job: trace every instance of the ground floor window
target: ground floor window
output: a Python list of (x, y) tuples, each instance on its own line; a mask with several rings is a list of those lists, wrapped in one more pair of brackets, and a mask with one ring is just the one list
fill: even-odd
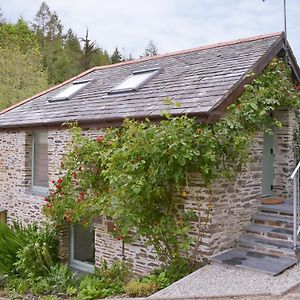
[(71, 252), (70, 263), (71, 267), (84, 271), (93, 272), (94, 268), (95, 258), (95, 231), (93, 226), (87, 227), (79, 224), (75, 224), (71, 229)]

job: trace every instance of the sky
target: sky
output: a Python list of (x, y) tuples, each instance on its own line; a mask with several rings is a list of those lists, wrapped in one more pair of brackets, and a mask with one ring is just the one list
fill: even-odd
[[(64, 26), (64, 32), (70, 27), (80, 37), (84, 37), (88, 27), (90, 39), (95, 40), (99, 46), (112, 53), (116, 46), (127, 55), (131, 54), (135, 59), (142, 55), (149, 40), (153, 40), (160, 53), (187, 49), (209, 44), (274, 32), (283, 31), (284, 27), (283, 10), (283, 0), (150, 0), (46, 0), (52, 11), (56, 11)], [(36, 12), (41, 4), (41, 0), (0, 0), (0, 6), (7, 21), (15, 22), (21, 16), (28, 21), (32, 21)], [(300, 64), (300, 0), (286, 0), (287, 6), (287, 33), (289, 42)]]

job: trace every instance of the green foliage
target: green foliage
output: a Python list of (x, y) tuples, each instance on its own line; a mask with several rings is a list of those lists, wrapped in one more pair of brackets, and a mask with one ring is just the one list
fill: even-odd
[(35, 224), (24, 227), (18, 223), (14, 223), (13, 227), (9, 228), (6, 224), (0, 223), (0, 270), (6, 274), (18, 274), (21, 276), (37, 276), (49, 273), (50, 269), (57, 260), (57, 240), (56, 231), (48, 225), (40, 228)]
[(1, 222), (0, 223), (0, 267), (1, 273), (8, 274), (13, 272), (14, 270), (14, 265), (17, 260), (17, 256), (16, 258), (17, 253), (24, 243), (24, 241), (18, 234), (18, 233), (12, 230), (5, 224)]
[[(100, 135), (94, 140), (82, 136), (80, 129), (76, 127), (72, 128), (73, 140), (64, 162), (64, 176), (54, 183), (54, 188), (46, 199), (47, 203), (43, 212), (59, 225), (66, 221), (75, 224), (79, 222), (88, 223), (96, 216), (103, 215), (113, 218), (116, 225), (114, 234), (128, 242), (138, 237), (146, 237), (147, 243), (153, 245), (160, 259), (167, 264), (184, 254), (188, 259), (191, 252), (195, 254), (197, 251), (190, 251), (192, 240), (188, 234), (191, 225), (190, 221), (195, 219), (195, 212), (188, 210), (180, 210), (184, 197), (191, 197), (197, 202), (201, 201), (188, 190), (188, 172), (198, 172), (208, 188), (219, 178), (231, 179), (244, 169), (248, 162), (251, 143), (257, 131), (262, 130), (268, 131), (270, 125), (268, 119), (269, 113), (281, 106), (299, 108), (299, 93), (293, 86), (290, 71), (281, 60), (273, 60), (265, 71), (245, 87), (245, 91), (237, 101), (228, 107), (223, 117), (213, 124), (197, 124), (196, 120), (187, 116), (175, 117), (168, 116), (158, 124), (149, 121), (139, 122), (127, 119), (121, 128), (108, 128), (104, 135)], [(274, 125), (281, 125), (275, 120)], [(202, 234), (198, 234), (199, 241)], [(195, 245), (200, 243), (196, 240)]]
[(111, 60), (112, 64), (118, 63), (123, 61), (124, 60), (122, 55), (118, 48), (119, 47), (116, 47), (111, 57)]
[(20, 18), (16, 24), (6, 23), (0, 24), (0, 48), (16, 48), (20, 49), (24, 53), (34, 51), (38, 52), (38, 43), (36, 35), (31, 31), (28, 25), (24, 20)]
[[(300, 115), (298, 110), (296, 113), (296, 118), (297, 122), (296, 123), (296, 127), (294, 132), (293, 143), (293, 149), (295, 157), (295, 161), (298, 162), (300, 161)], [(294, 87), (297, 89), (299, 89), (299, 87), (297, 86)]]
[(45, 225), (43, 228), (39, 229), (37, 225), (33, 224), (26, 227), (19, 226), (15, 227), (16, 231), (20, 232), (24, 235), (24, 239), (25, 243), (22, 248), (21, 247), (17, 253), (17, 260), (14, 265), (17, 273), (35, 276), (39, 276), (50, 273), (52, 267), (57, 263), (58, 259), (58, 246), (57, 233), (55, 229), (49, 225)]
[(124, 284), (128, 282), (132, 278), (132, 274), (127, 266), (121, 261), (115, 261), (110, 268), (104, 260), (100, 268), (96, 269), (94, 275), (89, 275), (84, 277), (81, 282), (78, 291), (78, 299), (94, 299), (107, 297), (124, 293)]
[(156, 283), (154, 282), (142, 282), (138, 280), (131, 280), (131, 281), (127, 283), (125, 287), (125, 291), (128, 296), (135, 297), (145, 297), (149, 296), (157, 291), (158, 291), (158, 287)]
[(48, 273), (41, 276), (36, 275), (31, 273), (25, 274), (24, 273), (22, 277), (18, 276), (10, 276), (8, 279), (8, 285), (7, 287), (10, 293), (15, 294), (23, 294), (30, 293), (34, 295), (60, 294), (64, 294), (71, 293), (72, 288), (74, 294), (77, 290), (76, 287), (79, 283), (79, 277), (75, 274), (71, 272), (67, 265), (60, 265), (58, 264), (52, 267), (51, 267)]
[(25, 21), (20, 18), (16, 24), (5, 23), (0, 25), (0, 110), (9, 106), (21, 100), (31, 96), (47, 88), (47, 72), (45, 72), (41, 63), (41, 57), (38, 48), (38, 44), (36, 36), (30, 29)]

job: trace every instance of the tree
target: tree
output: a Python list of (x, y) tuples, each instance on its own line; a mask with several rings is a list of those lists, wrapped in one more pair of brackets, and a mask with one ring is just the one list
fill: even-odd
[(118, 63), (124, 61), (123, 57), (119, 50), (118, 51), (118, 47), (116, 47), (111, 57), (111, 60), (112, 64)]
[(85, 38), (83, 38), (79, 39), (83, 42), (83, 50), (82, 65), (85, 71), (86, 70), (90, 68), (91, 68), (92, 64), (91, 64), (93, 57), (99, 50), (99, 49), (97, 46), (95, 41), (92, 42), (89, 38), (88, 35), (89, 33), (87, 28)]
[(30, 29), (27, 23), (23, 19), (19, 19), (16, 24), (6, 23), (1, 24), (0, 29), (0, 110), (18, 101), (28, 97), (47, 88), (47, 74), (42, 65), (42, 59), (39, 50), (37, 37)]
[(20, 18), (16, 24), (6, 23), (1, 24), (0, 29), (0, 47), (14, 47), (12, 46), (18, 47), (21, 51), (25, 52), (33, 49), (38, 51), (38, 44), (36, 35), (31, 31), (28, 25), (24, 20), (25, 19)]
[(152, 40), (150, 40), (145, 49), (144, 56), (153, 56), (158, 55), (158, 50), (156, 46)]
[(43, 70), (40, 56), (36, 51), (32, 50), (25, 53), (21, 51), (18, 47), (0, 47), (0, 109), (3, 109), (17, 102), (33, 95), (47, 88), (48, 85), (47, 80), (47, 72)]
[(78, 38), (70, 28), (65, 36), (63, 36), (63, 48), (61, 52), (58, 56), (56, 60), (55, 66), (56, 70), (56, 79), (58, 82), (62, 82), (80, 73), (83, 69), (81, 63), (82, 54), (80, 44), (80, 42)]
[(62, 54), (63, 46), (63, 42), (62, 31), (63, 27), (56, 13), (51, 11), (49, 7), (46, 2), (42, 2), (42, 3), (34, 18), (34, 22), (32, 22), (32, 27), (38, 38), (39, 45), (43, 60), (44, 67), (48, 69), (49, 75), (49, 83), (57, 83), (61, 80), (60, 76), (56, 72), (56, 64), (59, 59), (57, 58)]
[(2, 24), (6, 21), (5, 20), (3, 16), (3, 13), (1, 7), (0, 8), (0, 24)]

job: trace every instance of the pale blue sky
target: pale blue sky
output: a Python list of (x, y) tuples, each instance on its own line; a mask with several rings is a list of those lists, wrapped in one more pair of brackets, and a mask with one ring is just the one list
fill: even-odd
[[(283, 31), (283, 0), (232, 0), (125, 0), (48, 0), (47, 3), (51, 9), (57, 12), (66, 30), (69, 26), (82, 38), (85, 34), (85, 29), (89, 28), (90, 38), (97, 41), (98, 45), (112, 52), (116, 45), (126, 53), (132, 53), (135, 58), (142, 54), (147, 43), (151, 39), (155, 42), (161, 53), (185, 49), (222, 41), (279, 31)], [(0, 0), (0, 5), (6, 18), (11, 21), (15, 21), (20, 16), (31, 21), (41, 2), (40, 0)], [(288, 38), (299, 63), (300, 61), (300, 0), (287, 0)]]

